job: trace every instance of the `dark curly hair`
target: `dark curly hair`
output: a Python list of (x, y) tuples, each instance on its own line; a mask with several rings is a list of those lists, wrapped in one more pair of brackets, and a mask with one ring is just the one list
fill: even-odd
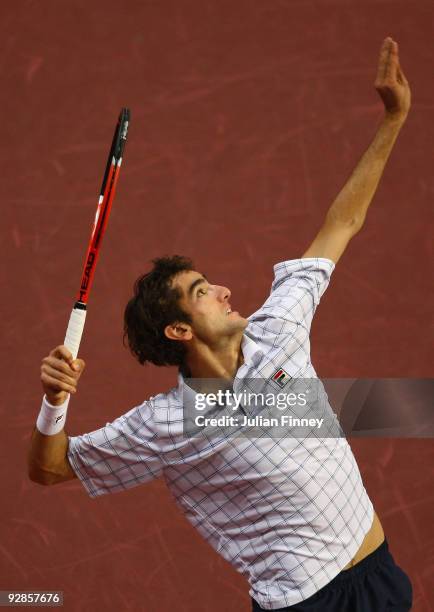
[(167, 365), (177, 365), (181, 372), (187, 373), (186, 360), (187, 350), (183, 343), (167, 338), (164, 332), (166, 326), (177, 321), (182, 321), (189, 324), (193, 322), (191, 316), (179, 306), (179, 300), (182, 296), (181, 290), (170, 286), (172, 278), (178, 273), (195, 269), (192, 259), (182, 256), (174, 255), (153, 259), (154, 268), (137, 279), (134, 284), (134, 296), (129, 300), (124, 313), (124, 333), (123, 337), (124, 345), (127, 337), (130, 351), (143, 366), (148, 361), (158, 366)]

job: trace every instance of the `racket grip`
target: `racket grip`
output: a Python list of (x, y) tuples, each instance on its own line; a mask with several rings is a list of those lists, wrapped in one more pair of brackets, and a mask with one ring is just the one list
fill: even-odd
[(85, 322), (86, 314), (86, 310), (81, 308), (74, 307), (71, 313), (65, 338), (64, 345), (69, 349), (72, 354), (74, 360), (77, 357)]

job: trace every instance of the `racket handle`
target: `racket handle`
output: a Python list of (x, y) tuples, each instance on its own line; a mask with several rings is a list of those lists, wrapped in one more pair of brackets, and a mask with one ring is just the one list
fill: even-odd
[(71, 313), (65, 338), (64, 345), (69, 349), (72, 354), (74, 360), (77, 357), (85, 322), (86, 314), (86, 309), (74, 307)]
[[(61, 431), (64, 427), (70, 396), (68, 392), (67, 397), (62, 405), (57, 407), (53, 406), (46, 401), (46, 396), (44, 396), (40, 412), (37, 421), (36, 426), (39, 431), (46, 435), (54, 435)], [(66, 334), (64, 344), (70, 351), (74, 359), (76, 359), (78, 352), (84, 327), (86, 315), (86, 305), (80, 302), (76, 302), (70, 316)]]

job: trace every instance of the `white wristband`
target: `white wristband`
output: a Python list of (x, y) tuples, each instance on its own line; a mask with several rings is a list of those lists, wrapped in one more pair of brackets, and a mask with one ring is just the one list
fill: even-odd
[(58, 406), (54, 406), (49, 403), (45, 395), (44, 395), (39, 415), (36, 424), (37, 429), (42, 433), (46, 435), (54, 435), (58, 433), (63, 429), (65, 424), (70, 395), (68, 394), (67, 398), (64, 403)]

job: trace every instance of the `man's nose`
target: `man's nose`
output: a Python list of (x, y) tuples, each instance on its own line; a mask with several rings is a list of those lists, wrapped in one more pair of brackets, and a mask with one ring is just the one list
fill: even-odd
[(220, 286), (219, 289), (219, 298), (223, 303), (225, 300), (229, 300), (229, 299), (231, 295), (231, 291), (226, 287)]

